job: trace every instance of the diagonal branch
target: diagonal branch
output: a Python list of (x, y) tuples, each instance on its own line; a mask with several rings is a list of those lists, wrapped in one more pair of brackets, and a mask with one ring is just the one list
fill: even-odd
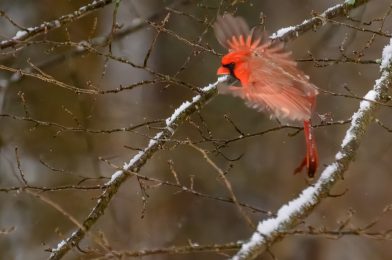
[[(112, 37), (112, 40), (119, 40), (127, 36), (140, 30), (149, 24), (145, 21), (147, 20), (152, 21), (157, 19), (161, 16), (168, 10), (173, 10), (170, 9), (180, 5), (187, 4), (190, 0), (178, 0), (173, 2), (166, 7), (159, 10), (149, 16), (145, 20), (138, 18), (134, 18), (127, 27), (115, 32), (113, 35), (110, 34), (106, 36), (98, 36), (94, 38), (87, 41), (83, 41), (79, 42), (79, 46), (71, 50), (52, 56), (46, 60), (37, 63), (36, 67), (42, 69), (46, 68), (51, 67), (70, 58), (80, 56), (87, 53), (89, 49), (82, 46), (87, 43), (90, 47), (103, 46), (107, 43), (110, 37)], [(8, 86), (13, 83), (15, 83), (25, 79), (20, 72), (31, 73), (33, 72), (33, 68), (29, 66), (15, 72), (7, 79), (0, 79), (0, 112), (2, 105), (2, 99)], [(113, 89), (115, 90), (110, 90), (104, 92), (106, 93), (115, 93), (122, 90)], [(140, 84), (133, 84), (128, 87), (129, 89)], [(0, 43), (0, 50), (1, 48), (1, 41)]]
[(298, 37), (302, 33), (314, 29), (319, 26), (325, 25), (327, 19), (329, 19), (345, 14), (349, 11), (368, 2), (368, 0), (345, 0), (343, 4), (338, 4), (328, 9), (321, 14), (313, 17), (309, 19), (305, 20), (300, 24), (296, 26), (292, 26), (280, 29), (276, 33), (272, 34), (270, 38), (275, 40), (286, 41), (290, 39)]
[(96, 0), (88, 4), (81, 7), (77, 10), (69, 14), (61, 16), (58, 19), (43, 23), (39, 25), (34, 27), (30, 27), (19, 31), (11, 38), (0, 42), (0, 49), (6, 49), (4, 48), (15, 47), (19, 43), (25, 41), (54, 29), (56, 29), (68, 24), (96, 10), (104, 7), (110, 4), (114, 1), (112, 0)]
[[(226, 85), (226, 78), (223, 77), (213, 84), (201, 89), (201, 94), (194, 97), (191, 102), (185, 101), (166, 121), (166, 127), (153, 138), (145, 149), (134, 156), (129, 162), (124, 165), (124, 170), (115, 172), (108, 186), (102, 193), (95, 206), (83, 222), (84, 230), (80, 228), (71, 234), (67, 239), (62, 241), (53, 249), (49, 259), (53, 260), (62, 258), (69, 250), (77, 245), (96, 222), (104, 213), (104, 211), (108, 206), (112, 198), (117, 192), (122, 183), (129, 177), (131, 172), (138, 172), (147, 161), (166, 141), (170, 139), (177, 127), (184, 122), (186, 118), (194, 112), (198, 110), (203, 106), (217, 94), (217, 87), (220, 85)], [(285, 33), (280, 32), (276, 39), (288, 40), (297, 37), (302, 34), (311, 29), (316, 28), (324, 24), (318, 19), (312, 19), (303, 22), (299, 25), (285, 30)], [(358, 0), (353, 4), (347, 3), (339, 4), (325, 11), (319, 17), (325, 16), (332, 17), (345, 14), (350, 10), (355, 8), (369, 1), (367, 0)]]
[(353, 115), (351, 119), (351, 124), (342, 142), (340, 151), (335, 156), (336, 161), (327, 166), (316, 183), (312, 186), (302, 191), (301, 195), (295, 199), (282, 206), (275, 217), (263, 221), (259, 223), (256, 231), (248, 242), (242, 245), (242, 247), (232, 259), (234, 260), (247, 259), (254, 259), (262, 253), (267, 250), (269, 246), (283, 238), (289, 230), (297, 225), (312, 212), (315, 207), (325, 198), (329, 195), (334, 184), (340, 180), (352, 161), (360, 145), (360, 143), (369, 125), (374, 119), (374, 114), (379, 106), (378, 102), (384, 102), (388, 101), (387, 96), (388, 90), (391, 86), (392, 76), (392, 38), (390, 43), (383, 49), (382, 60), (380, 68), (381, 72), (381, 77), (375, 81), (373, 88), (364, 96), (364, 100), (360, 102), (359, 109)]
[(166, 141), (170, 139), (179, 125), (190, 115), (197, 110), (204, 104), (214, 96), (216, 95), (218, 86), (225, 84), (226, 77), (220, 77), (218, 81), (208, 86), (201, 89), (203, 95), (196, 95), (191, 102), (184, 102), (170, 117), (166, 119), (166, 126), (161, 132), (157, 133), (153, 139), (151, 139), (147, 147), (134, 156), (130, 161), (123, 166), (123, 170), (119, 170), (113, 174), (111, 180), (106, 184), (107, 186), (99, 198), (96, 205), (92, 210), (87, 218), (83, 222), (83, 229), (80, 228), (75, 232), (66, 240), (62, 241), (58, 244), (57, 248), (52, 250), (52, 254), (50, 255), (50, 259), (59, 259), (64, 255), (83, 238), (87, 230), (89, 230), (103, 214), (112, 198), (117, 192), (121, 184), (134, 172), (138, 172), (151, 157)]

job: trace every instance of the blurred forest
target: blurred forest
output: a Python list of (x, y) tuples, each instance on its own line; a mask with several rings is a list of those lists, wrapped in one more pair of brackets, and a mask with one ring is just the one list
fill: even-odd
[[(185, 101), (198, 94), (195, 90), (217, 81), (216, 70), (225, 51), (216, 41), (212, 27), (217, 15), (227, 12), (242, 16), (252, 25), (263, 26), (269, 34), (285, 27), (296, 25), (344, 1), (330, 0), (263, 0), (200, 1), (186, 0), (161, 1), (153, 0), (82, 1), (64, 0), (2, 0), (0, 4), (0, 172), (0, 259), (46, 259), (57, 245), (79, 227), (94, 207), (112, 175), (136, 154), (148, 145), (151, 138), (165, 126), (165, 120)], [(244, 215), (254, 224), (275, 214), (278, 209), (312, 183), (305, 174), (292, 175), (293, 171), (304, 156), (305, 146), (301, 129), (282, 127), (267, 115), (247, 107), (241, 99), (219, 94), (190, 116), (138, 172), (139, 176), (130, 176), (117, 190), (105, 211), (82, 241), (65, 255), (64, 259), (127, 259), (138, 256), (144, 259), (226, 259), (239, 249), (239, 241), (248, 239), (254, 230)], [(391, 105), (379, 109), (343, 181), (333, 188), (331, 196), (323, 201), (306, 220), (258, 259), (392, 259), (391, 239), (392, 167), (392, 126)], [(300, 67), (320, 89), (314, 121), (320, 156), (320, 171), (334, 159), (349, 124), (349, 120), (358, 107), (361, 97), (369, 91), (379, 76), (379, 61), (383, 49), (391, 36), (391, 1), (372, 0), (342, 16), (324, 20), (322, 25), (287, 43)], [(240, 211), (231, 191), (242, 205)], [(42, 26), (42, 31), (32, 31), (37, 26)]]

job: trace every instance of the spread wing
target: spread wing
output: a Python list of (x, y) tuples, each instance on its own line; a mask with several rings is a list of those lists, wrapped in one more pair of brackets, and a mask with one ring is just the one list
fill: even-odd
[(284, 50), (283, 44), (273, 44), (270, 42), (266, 42), (256, 49), (254, 51), (243, 66), (250, 68), (250, 73), (247, 82), (242, 82), (242, 87), (229, 87), (223, 92), (244, 98), (250, 107), (268, 112), (272, 116), (284, 121), (287, 120), (308, 120), (311, 116), (315, 103), (315, 98), (318, 93), (317, 87), (309, 82), (309, 78), (297, 67), (296, 62), (290, 57), (291, 53)]
[(263, 36), (261, 32), (255, 28), (249, 29), (249, 27), (245, 20), (241, 17), (235, 17), (229, 14), (226, 14), (222, 16), (218, 16), (216, 21), (213, 26), (216, 38), (221, 45), (227, 49), (231, 51), (235, 51), (243, 49), (248, 49), (246, 50), (255, 49), (260, 44)]
[(249, 76), (246, 80), (241, 79), (242, 87), (230, 87), (219, 90), (223, 93), (229, 93), (235, 96), (238, 96), (246, 100), (248, 105), (257, 109), (267, 111), (272, 116), (282, 120), (306, 120), (310, 118), (315, 101), (315, 97), (318, 93), (316, 86), (309, 82), (309, 78), (298, 68), (296, 63), (291, 57), (291, 53), (284, 50), (283, 43), (270, 41), (267, 37), (254, 28), (250, 30), (243, 18), (239, 17), (234, 17), (227, 13), (226, 15), (218, 17), (214, 27), (215, 34), (221, 45), (228, 49), (231, 53), (243, 50), (251, 50), (250, 55), (243, 64), (237, 64), (237, 70), (244, 70), (249, 71)]
[(291, 54), (283, 49), (283, 45), (278, 44), (274, 46), (270, 43), (265, 43), (254, 51), (252, 55), (248, 60), (248, 66), (252, 68), (247, 84), (242, 86), (242, 97), (245, 98), (250, 106), (262, 110), (266, 110), (273, 116), (279, 119), (300, 120), (306, 120), (310, 118), (315, 101), (315, 97), (318, 93), (316, 86), (309, 82), (309, 78), (300, 70), (290, 56)]

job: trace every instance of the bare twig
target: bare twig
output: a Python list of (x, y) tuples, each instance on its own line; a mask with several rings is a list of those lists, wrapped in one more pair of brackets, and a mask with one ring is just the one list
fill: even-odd
[(228, 180), (224, 171), (212, 161), (206, 151), (199, 147), (191, 143), (188, 144), (197, 151), (200, 152), (209, 165), (213, 167), (216, 172), (218, 173), (230, 195), (230, 196), (237, 208), (240, 214), (250, 227), (255, 228), (254, 224), (250, 218), (243, 209), (239, 203), (239, 202), (236, 195), (235, 194), (230, 181)]
[[(300, 196), (281, 207), (276, 217), (260, 222), (256, 231), (248, 242), (243, 245), (240, 251), (235, 254), (232, 259), (253, 259), (268, 249), (271, 244), (283, 238), (286, 232), (297, 225), (312, 212), (315, 207), (325, 198), (329, 195), (330, 191), (336, 182), (341, 178), (353, 159), (358, 148), (361, 140), (366, 132), (367, 128), (371, 122), (378, 106), (378, 102), (386, 102), (386, 95), (392, 79), (391, 67), (392, 59), (392, 41), (384, 48), (381, 66), (381, 77), (376, 82), (372, 90), (369, 91), (361, 102), (358, 111), (354, 113), (351, 120), (351, 124), (342, 142), (340, 151), (335, 155), (336, 161), (330, 164), (322, 173), (318, 181), (312, 186), (302, 191)], [(366, 100), (371, 100), (377, 102), (370, 102)]]
[(49, 22), (45, 22), (37, 26), (24, 29), (17, 32), (14, 37), (10, 39), (1, 41), (0, 44), (0, 49), (3, 49), (16, 46), (20, 43), (28, 40), (39, 35), (46, 33), (52, 30), (68, 24), (78, 19), (110, 4), (114, 1), (112, 0), (96, 0), (91, 2), (91, 3), (81, 7), (77, 10), (69, 14), (62, 16), (55, 20)]
[[(93, 47), (96, 46), (104, 46), (112, 37), (112, 40), (119, 40), (123, 38), (132, 33), (134, 33), (143, 28), (147, 25), (146, 21), (139, 18), (134, 18), (127, 27), (125, 27), (118, 31), (113, 34), (111, 33), (104, 37), (100, 36), (92, 39), (89, 39), (87, 43)], [(66, 60), (70, 58), (82, 55), (89, 51), (87, 50), (89, 49), (83, 48), (83, 44), (86, 44), (86, 41), (83, 41), (78, 44), (80, 46), (64, 53), (63, 53), (52, 56), (46, 60), (39, 62), (36, 66), (41, 69), (50, 67)], [(8, 80), (4, 80), (0, 86), (1, 87), (7, 87), (9, 84), (17, 82), (25, 78), (20, 76), (16, 71)], [(159, 10), (148, 17), (147, 20), (155, 20), (163, 14), (167, 10), (164, 8)], [(175, 1), (168, 6), (173, 7), (186, 3), (190, 0), (178, 0), (180, 1)], [(22, 70), (30, 73), (33, 69), (29, 67)]]
[(159, 248), (146, 250), (124, 251), (113, 251), (109, 253), (113, 254), (110, 258), (133, 257), (139, 257), (151, 255), (164, 254), (180, 254), (199, 253), (203, 253), (212, 252), (219, 253), (224, 251), (233, 250), (240, 248), (242, 242), (233, 242), (225, 244), (203, 245), (193, 244), (186, 246), (175, 246), (167, 248)]
[[(217, 85), (224, 84), (225, 78), (224, 78), (211, 85), (202, 89), (202, 93), (194, 97), (191, 102), (185, 102), (175, 111), (171, 117), (166, 120), (166, 127), (154, 137), (146, 148), (140, 152), (129, 162), (125, 165), (123, 171), (118, 171), (113, 174), (108, 186), (101, 195), (96, 204), (89, 214), (82, 223), (84, 229), (79, 229), (74, 232), (66, 239), (60, 242), (52, 251), (49, 259), (59, 259), (67, 253), (72, 248), (78, 244), (81, 239), (85, 236), (85, 229), (87, 232), (104, 213), (112, 198), (117, 192), (120, 186), (129, 176), (128, 172), (138, 172), (146, 162), (164, 143), (164, 139), (170, 138), (173, 134), (178, 125), (182, 123), (188, 116), (202, 107), (209, 100), (217, 94)], [(286, 29), (285, 33), (281, 31), (274, 37), (283, 40), (297, 37), (300, 34), (322, 25), (320, 19), (312, 18), (295, 27), (292, 31)], [(346, 3), (330, 8), (325, 12), (327, 17), (330, 18), (346, 13), (350, 10), (367, 2), (366, 0), (357, 0), (354, 5)]]
[(325, 19), (330, 19), (337, 16), (341, 15), (346, 14), (351, 10), (364, 4), (370, 0), (356, 0), (354, 1), (346, 1), (342, 4), (338, 4), (328, 9), (324, 12), (318, 16), (304, 21), (300, 24), (296, 26), (292, 26), (280, 29), (275, 33), (271, 36), (271, 39), (282, 41), (286, 41), (290, 39), (296, 38), (300, 35), (307, 31), (314, 29), (319, 26), (323, 25), (325, 23)]
[(125, 163), (123, 170), (120, 170), (113, 174), (111, 180), (107, 183), (107, 187), (103, 192), (97, 202), (97, 204), (92, 210), (87, 218), (82, 223), (84, 229), (79, 229), (75, 232), (67, 239), (59, 243), (57, 248), (53, 249), (49, 259), (59, 259), (64, 255), (84, 237), (86, 233), (85, 230), (89, 230), (92, 226), (103, 214), (114, 194), (116, 194), (121, 184), (130, 176), (128, 172), (137, 173), (140, 169), (147, 161), (165, 142), (165, 140), (170, 138), (174, 134), (174, 130), (178, 127), (178, 124), (187, 118), (191, 114), (200, 108), (206, 101), (214, 96), (217, 91), (217, 86), (224, 83), (227, 78), (223, 77), (216, 82), (200, 90), (205, 94), (195, 96), (191, 102), (185, 102), (177, 109), (173, 115), (166, 120), (166, 127), (160, 132), (156, 134), (154, 138), (150, 140), (149, 145), (132, 158), (126, 165)]

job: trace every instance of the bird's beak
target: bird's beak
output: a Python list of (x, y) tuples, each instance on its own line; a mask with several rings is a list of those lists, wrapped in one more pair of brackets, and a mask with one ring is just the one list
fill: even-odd
[(230, 73), (229, 69), (222, 66), (220, 67), (219, 67), (217, 71), (217, 75), (226, 75), (230, 74)]

